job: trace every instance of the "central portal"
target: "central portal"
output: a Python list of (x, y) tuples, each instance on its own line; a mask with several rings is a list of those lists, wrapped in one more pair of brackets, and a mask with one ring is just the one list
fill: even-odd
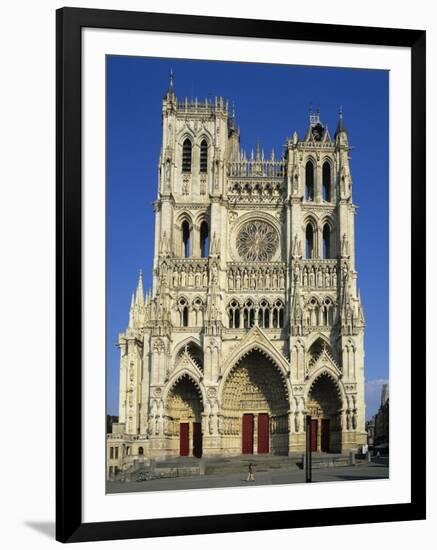
[(276, 365), (258, 350), (253, 350), (236, 364), (228, 376), (223, 392), (223, 422), (222, 427), (223, 443), (228, 454), (288, 454), (288, 412), (289, 408), (285, 383)]

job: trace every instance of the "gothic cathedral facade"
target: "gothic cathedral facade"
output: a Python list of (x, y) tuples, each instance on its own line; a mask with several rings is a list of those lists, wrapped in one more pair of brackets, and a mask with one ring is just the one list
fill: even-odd
[(305, 450), (305, 415), (311, 415), (313, 450), (331, 452), (354, 450), (366, 442), (364, 388), (364, 318), (355, 269), (354, 219), (348, 136), (341, 112), (333, 140), (319, 113), (311, 113), (307, 133), (301, 140), (296, 133), (286, 141), (282, 156), (267, 155), (258, 147), (248, 155), (240, 147), (240, 132), (233, 113), (222, 98), (202, 102), (177, 99), (171, 78), (162, 106), (162, 145), (159, 163), (158, 197), (155, 203), (155, 232), (152, 289), (144, 293), (142, 274), (131, 303), (127, 330), (119, 336), (120, 362), (119, 421), (108, 436), (108, 463), (112, 472), (141, 457), (232, 455), (259, 453), (288, 454)]

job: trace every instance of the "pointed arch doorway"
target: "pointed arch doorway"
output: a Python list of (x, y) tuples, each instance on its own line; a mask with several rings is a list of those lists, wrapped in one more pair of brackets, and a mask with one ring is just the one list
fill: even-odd
[(316, 378), (312, 384), (308, 394), (307, 407), (308, 413), (311, 417), (311, 450), (314, 452), (341, 452), (341, 416), (342, 404), (338, 387), (332, 378), (328, 374), (324, 373)]
[(185, 375), (178, 380), (170, 390), (167, 400), (167, 415), (169, 431), (171, 436), (174, 441), (178, 439), (178, 452), (179, 456), (193, 456), (198, 458), (202, 457), (203, 449), (201, 420), (203, 409), (202, 397), (198, 387), (188, 375)]
[(288, 454), (288, 398), (285, 383), (276, 365), (258, 350), (254, 349), (238, 362), (228, 375), (223, 389), (222, 406), (223, 422), (225, 429), (223, 436), (223, 443), (228, 454)]

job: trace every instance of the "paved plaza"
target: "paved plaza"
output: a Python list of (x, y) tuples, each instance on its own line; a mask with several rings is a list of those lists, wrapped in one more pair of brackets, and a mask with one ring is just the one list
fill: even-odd
[[(254, 470), (255, 481), (246, 482), (247, 468), (243, 463), (237, 466), (242, 471), (233, 471), (183, 477), (154, 479), (147, 481), (132, 481), (128, 482), (118, 481), (107, 481), (107, 493), (119, 493), (145, 491), (161, 491), (244, 486), (255, 486), (279, 484), (305, 483), (305, 471), (298, 468), (291, 469), (282, 467), (275, 469), (264, 467), (255, 463)], [(382, 479), (389, 477), (389, 469), (387, 464), (371, 462), (373, 463), (359, 463), (354, 466), (323, 468), (313, 469), (312, 482), (350, 481)]]

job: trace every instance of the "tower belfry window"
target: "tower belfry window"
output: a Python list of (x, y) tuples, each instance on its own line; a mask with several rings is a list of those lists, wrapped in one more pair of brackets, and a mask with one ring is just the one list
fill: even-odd
[(208, 164), (208, 145), (206, 141), (207, 140), (203, 140), (200, 145), (200, 171), (201, 173), (205, 173), (207, 172)]
[(183, 142), (182, 155), (182, 171), (185, 172), (191, 172), (192, 156), (192, 146), (191, 142), (188, 138)]
[(311, 260), (314, 256), (314, 235), (313, 226), (309, 223), (306, 228), (306, 258)]
[(314, 201), (314, 168), (313, 164), (310, 160), (306, 163), (305, 174), (305, 199), (308, 201)]
[(208, 223), (205, 221), (203, 221), (200, 227), (200, 237), (201, 253), (201, 257), (204, 258), (208, 257), (209, 253), (209, 238)]
[(323, 259), (327, 259), (331, 258), (331, 232), (330, 228), (328, 224), (324, 224), (326, 225), (323, 228)]
[(323, 165), (322, 176), (322, 188), (323, 200), (326, 202), (331, 202), (331, 168), (329, 163), (325, 162)]
[(188, 221), (185, 220), (182, 224), (182, 242), (183, 248), (182, 252), (184, 257), (190, 257), (190, 229)]

